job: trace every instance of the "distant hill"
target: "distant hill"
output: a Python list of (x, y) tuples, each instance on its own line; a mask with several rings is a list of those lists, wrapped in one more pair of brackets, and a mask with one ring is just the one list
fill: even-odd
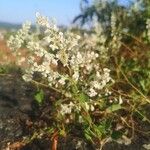
[[(21, 28), (22, 26), (22, 24), (18, 24), (5, 22), (0, 21), (0, 31), (1, 29), (4, 30), (2, 29), (7, 30), (16, 30)], [(66, 26), (60, 25), (59, 24), (59, 28), (63, 30), (66, 30), (68, 28)], [(31, 29), (35, 30), (36, 26), (35, 25), (31, 25)]]
[(0, 29), (4, 29), (8, 30), (21, 28), (21, 24), (16, 24), (5, 22), (1, 22), (0, 20)]

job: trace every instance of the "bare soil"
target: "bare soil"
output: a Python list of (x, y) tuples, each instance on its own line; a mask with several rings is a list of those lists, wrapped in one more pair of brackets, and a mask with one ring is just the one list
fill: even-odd
[[(22, 79), (20, 75), (16, 74), (8, 76), (0, 76), (0, 149), (5, 150), (9, 143), (12, 150), (52, 150), (52, 144), (51, 137), (46, 136), (41, 139), (35, 139), (31, 142), (25, 145), (20, 145), (22, 144), (18, 142), (25, 136), (31, 135), (35, 130), (43, 126), (46, 126), (52, 121), (50, 117), (51, 107), (51, 101), (53, 100), (56, 93), (49, 92), (49, 90), (45, 89), (46, 95), (46, 101), (43, 107), (39, 108), (35, 102), (33, 97), (36, 91), (36, 88), (30, 84), (25, 83)], [(76, 150), (74, 149), (83, 150), (95, 150), (96, 148), (91, 144), (84, 140), (80, 134), (79, 129), (75, 129), (75, 132), (65, 138), (60, 138), (58, 141), (58, 150)], [(104, 150), (144, 150), (143, 145), (150, 143), (150, 136), (140, 133), (136, 133), (134, 139), (131, 144), (127, 146), (118, 144), (114, 142), (106, 144), (104, 147)], [(144, 131), (150, 131), (150, 127), (149, 124), (143, 124), (139, 119), (139, 124)], [(77, 147), (79, 139), (81, 144)], [(146, 108), (149, 109), (150, 107)]]

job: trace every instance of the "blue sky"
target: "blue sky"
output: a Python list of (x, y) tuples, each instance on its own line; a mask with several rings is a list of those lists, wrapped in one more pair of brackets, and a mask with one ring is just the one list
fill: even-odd
[[(58, 24), (69, 25), (72, 21), (74, 17), (80, 13), (80, 9), (79, 4), (80, 4), (80, 0), (0, 0), (0, 21), (8, 22), (13, 23), (21, 23), (26, 21), (27, 20), (34, 22), (35, 20), (35, 13), (38, 12), (39, 12), (44, 15), (49, 17), (53, 17), (56, 18)], [(126, 4), (129, 0), (121, 0), (119, 1), (123, 4)]]
[(0, 3), (0, 21), (2, 21), (14, 23), (21, 23), (27, 21), (25, 20), (29, 20), (33, 22), (35, 21), (35, 13), (38, 12), (49, 17), (53, 17), (57, 19), (58, 24), (62, 24), (66, 25), (70, 24), (73, 18), (80, 13), (80, 9), (79, 6), (80, 0), (1, 0)]

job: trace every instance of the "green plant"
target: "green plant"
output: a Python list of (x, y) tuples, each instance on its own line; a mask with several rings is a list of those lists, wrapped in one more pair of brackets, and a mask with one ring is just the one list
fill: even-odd
[[(146, 65), (144, 71), (140, 62), (138, 62), (138, 58), (134, 57), (134, 59), (125, 59), (125, 57), (120, 57), (120, 52), (123, 46), (128, 48), (128, 45), (122, 41), (123, 35), (117, 27), (116, 22), (116, 17), (113, 12), (111, 15), (111, 37), (106, 36), (102, 25), (98, 23), (95, 27), (94, 33), (85, 35), (80, 37), (68, 30), (65, 32), (61, 32), (54, 22), (49, 22), (48, 18), (37, 14), (37, 24), (41, 27), (40, 34), (30, 32), (30, 23), (24, 24), (22, 28), (15, 35), (10, 37), (8, 44), (12, 50), (17, 56), (20, 51), (22, 46), (26, 47), (26, 51), (28, 55), (26, 62), (27, 62), (26, 68), (22, 68), (24, 72), (23, 78), (25, 81), (34, 83), (39, 86), (43, 86), (48, 87), (59, 94), (59, 98), (56, 99), (51, 107), (53, 107), (53, 122), (50, 126), (50, 128), (54, 129), (54, 137), (65, 136), (71, 132), (78, 124), (80, 127), (80, 131), (85, 138), (95, 144), (100, 145), (101, 149), (106, 142), (113, 140), (127, 144), (130, 144), (131, 140), (136, 129), (133, 125), (133, 117), (136, 112), (147, 121), (150, 122), (148, 118), (138, 109), (150, 102), (147, 97), (149, 84), (141, 79), (141, 76), (134, 76), (136, 71), (142, 75), (147, 76), (148, 70)], [(41, 90), (34, 96), (39, 105), (43, 104), (44, 96), (44, 92)], [(122, 116), (121, 112), (126, 112), (126, 117)], [(129, 134), (129, 129), (132, 129), (132, 135)], [(134, 85), (136, 81), (140, 81), (138, 85)], [(115, 62), (110, 64), (110, 59)], [(37, 80), (36, 75), (41, 78)], [(108, 65), (112, 69), (108, 70)]]
[(38, 91), (37, 92), (34, 97), (36, 101), (39, 105), (43, 105), (42, 104), (44, 100), (44, 93), (42, 89)]

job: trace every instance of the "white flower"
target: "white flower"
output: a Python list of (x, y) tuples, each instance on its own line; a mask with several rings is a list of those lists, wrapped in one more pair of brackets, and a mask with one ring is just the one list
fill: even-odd
[(101, 84), (97, 81), (93, 81), (92, 85), (93, 84), (92, 86), (96, 89), (102, 89), (102, 88)]
[(71, 113), (75, 107), (74, 103), (70, 102), (69, 104), (61, 104), (61, 108), (60, 112), (62, 115), (71, 114)]
[(82, 116), (80, 114), (79, 119), (79, 123), (83, 123), (83, 121), (84, 121)]
[(36, 20), (39, 25), (47, 27), (50, 27), (48, 18), (47, 17), (41, 16), (39, 12), (36, 13), (36, 19), (38, 20)]
[(96, 110), (95, 109), (93, 105), (90, 105), (90, 110), (92, 111)]
[(68, 104), (64, 104), (60, 106), (62, 107), (61, 108), (60, 113), (63, 115), (72, 113), (71, 112), (72, 108), (67, 105)]
[(23, 74), (23, 79), (27, 82), (31, 81), (33, 77), (32, 74), (25, 74), (24, 76)]
[(85, 103), (85, 107), (87, 111), (89, 111), (90, 107), (86, 101)]
[(11, 36), (10, 37), (7, 43), (7, 45), (12, 49), (10, 50), (17, 51), (20, 47), (21, 49), (21, 47), (24, 42), (24, 40), (29, 39), (30, 35), (29, 36), (29, 32), (31, 25), (31, 23), (30, 22), (26, 22), (26, 23), (22, 25), (22, 29), (18, 30), (19, 31), (15, 34), (17, 35)]
[(105, 91), (105, 96), (108, 96), (112, 94), (113, 93), (106, 88)]
[(143, 144), (143, 146), (146, 150), (150, 150), (150, 143), (148, 144)]
[(79, 72), (77, 71), (75, 71), (73, 75), (74, 76), (72, 76), (75, 81), (78, 81), (79, 77)]
[(65, 85), (65, 80), (67, 80), (63, 77), (60, 77), (62, 78), (57, 81), (62, 85)]
[(66, 97), (71, 98), (72, 96), (72, 94), (67, 92), (65, 94)]
[(92, 97), (96, 96), (97, 94), (97, 92), (92, 88), (91, 88), (88, 93), (89, 96)]
[(123, 102), (121, 95), (119, 97), (119, 104), (122, 104)]

